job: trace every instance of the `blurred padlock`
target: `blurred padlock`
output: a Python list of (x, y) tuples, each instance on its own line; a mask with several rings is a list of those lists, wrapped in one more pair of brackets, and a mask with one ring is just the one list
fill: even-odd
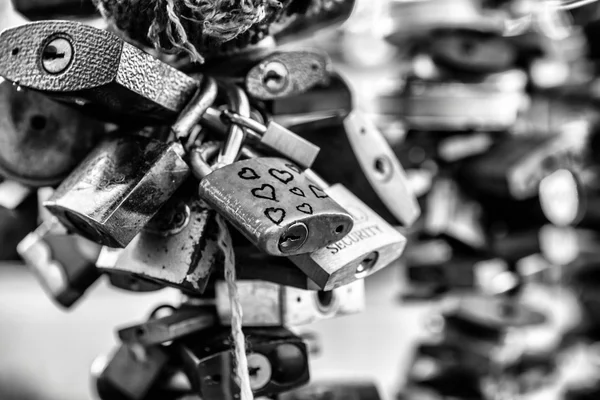
[(217, 317), (213, 307), (188, 307), (184, 306), (173, 310), (171, 314), (163, 317), (153, 318), (146, 322), (139, 324), (119, 329), (118, 335), (123, 343), (133, 345), (137, 344), (146, 347), (166, 343), (194, 333), (202, 330), (214, 327), (217, 323)]
[(542, 179), (560, 169), (581, 169), (585, 153), (586, 140), (584, 134), (566, 132), (562, 134), (546, 137), (507, 137), (499, 142), (486, 153), (465, 164), (461, 174), (465, 180), (475, 185), (482, 191), (504, 197), (512, 197), (520, 200), (535, 197), (538, 191), (538, 187)]
[(96, 261), (96, 267), (105, 275), (107, 275), (110, 285), (119, 289), (131, 292), (148, 292), (157, 291), (165, 288), (165, 286), (157, 281), (153, 281), (125, 272), (119, 272), (114, 269), (120, 255), (125, 250), (121, 248), (111, 248), (103, 245)]
[[(277, 284), (255, 280), (255, 281), (237, 281), (239, 300), (244, 310), (242, 321), (243, 326), (294, 326), (308, 324), (320, 320), (358, 313), (364, 310), (365, 304), (364, 282), (360, 281), (329, 291), (312, 291), (283, 286)], [(216, 283), (216, 294), (217, 308), (221, 322), (226, 325), (230, 323), (232, 310), (226, 282), (221, 281)]]
[(152, 139), (136, 136), (125, 136), (106, 139), (97, 147), (87, 157), (58, 188), (53, 195), (44, 205), (66, 226), (73, 231), (98, 243), (113, 247), (125, 247), (157, 212), (187, 177), (190, 171), (187, 165), (182, 159), (183, 149), (179, 143), (168, 144)]
[[(275, 395), (298, 387), (308, 382), (309, 378), (308, 354), (306, 346), (300, 338), (284, 328), (245, 328), (246, 345), (251, 388), (255, 397)], [(178, 346), (186, 372), (195, 391), (201, 394), (204, 400), (231, 400), (239, 397), (239, 389), (235, 373), (233, 355), (231, 351), (231, 328), (219, 327), (200, 332), (183, 339)]]
[(92, 384), (94, 385), (100, 399), (105, 400), (140, 400), (144, 399), (157, 380), (168, 361), (168, 356), (165, 350), (159, 346), (145, 348), (139, 345), (132, 346), (122, 345), (107, 359), (98, 361), (103, 364), (98, 366), (97, 371), (92, 365)]
[(440, 177), (434, 183), (426, 199), (426, 208), (427, 212), (424, 217), (424, 232), (434, 236), (449, 237), (473, 249), (482, 250), (487, 246), (487, 235), (483, 228), (483, 210), (480, 204), (464, 194), (456, 182), (448, 178)]
[(215, 170), (201, 180), (199, 192), (201, 197), (253, 243), (269, 254), (280, 256), (287, 256), (310, 252), (331, 244), (346, 236), (353, 227), (353, 219), (346, 211), (319, 188), (302, 175), (298, 166), (282, 158), (258, 158), (240, 161)]
[(400, 46), (416, 36), (423, 36), (436, 29), (449, 28), (463, 28), (487, 32), (502, 32), (504, 22), (492, 15), (486, 15), (483, 11), (481, 2), (476, 0), (426, 0), (424, 1), (395, 1), (390, 3), (390, 14), (393, 19), (393, 25), (387, 39), (390, 43)]
[(283, 393), (279, 396), (280, 400), (381, 400), (381, 396), (375, 383), (367, 380), (364, 381), (360, 380), (319, 380), (297, 389)]
[(94, 115), (131, 124), (133, 122), (141, 125), (145, 122), (172, 122), (186, 105), (198, 88), (199, 82), (128, 43), (110, 32), (72, 21), (40, 21), (5, 30), (0, 35), (0, 75), (24, 88), (39, 91), (48, 96), (76, 105)]
[(316, 192), (330, 197), (350, 212), (355, 221), (353, 229), (347, 236), (312, 253), (289, 256), (290, 260), (300, 268), (322, 290), (330, 290), (369, 276), (388, 265), (400, 257), (406, 243), (406, 238), (368, 207), (350, 191), (340, 184), (330, 186), (311, 170), (307, 170), (303, 173), (316, 184)]
[(10, 82), (0, 78), (0, 133), (3, 139), (0, 148), (0, 175), (30, 186), (48, 186), (60, 183), (93, 148), (104, 134), (104, 126), (99, 121), (84, 117), (80, 112), (60, 104), (32, 91), (19, 89)]
[(459, 73), (485, 74), (502, 72), (512, 68), (517, 56), (516, 51), (510, 42), (499, 35), (488, 32), (467, 29), (447, 30), (442, 29), (435, 31), (430, 40), (429, 51), (434, 61), (441, 66), (451, 69)]
[(82, 297), (101, 275), (95, 265), (95, 261), (100, 251), (100, 246), (83, 238), (74, 235), (58, 234), (52, 233), (53, 229), (52, 224), (57, 222), (51, 221), (44, 223), (22, 240), (18, 247), (18, 251), (52, 300), (64, 308), (69, 308)]
[(191, 293), (202, 293), (206, 287), (213, 271), (223, 263), (223, 253), (217, 244), (218, 229), (215, 212), (196, 196), (195, 189), (197, 184), (195, 180), (189, 180), (166, 203), (119, 255), (115, 264), (105, 267), (103, 271), (126, 274), (147, 279)]
[(5, 181), (0, 178), (0, 184), (6, 191), (0, 190), (0, 244), (0, 261), (13, 260), (18, 260), (17, 246), (21, 240), (37, 227), (37, 197), (34, 195), (29, 195), (23, 198), (21, 193), (15, 193), (12, 184), (8, 185), (4, 185)]
[(581, 170), (560, 169), (547, 176), (539, 184), (539, 198), (542, 209), (549, 221), (558, 226), (574, 226), (594, 229), (600, 226), (600, 216), (597, 206), (600, 200), (600, 187), (598, 183), (598, 170), (594, 168), (588, 168)]
[(16, 0), (12, 0), (16, 11), (22, 14), (31, 20), (41, 20), (54, 19), (58, 16), (73, 16), (84, 17), (97, 15), (97, 11), (92, 1), (88, 0)]
[(488, 76), (480, 82), (466, 82), (435, 80), (425, 80), (408, 76), (404, 90), (401, 95), (401, 107), (400, 112), (410, 129), (429, 131), (503, 131), (508, 129), (515, 123), (519, 109), (524, 97), (524, 89), (527, 77), (520, 70), (512, 70)]

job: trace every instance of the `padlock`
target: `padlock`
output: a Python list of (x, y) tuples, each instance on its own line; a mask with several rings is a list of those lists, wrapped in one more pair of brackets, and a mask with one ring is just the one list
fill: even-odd
[(65, 308), (69, 308), (82, 297), (101, 275), (95, 265), (95, 261), (100, 251), (100, 246), (83, 238), (73, 235), (53, 234), (52, 221), (43, 224), (22, 240), (17, 249), (20, 255), (25, 261), (51, 299), (59, 305)]
[(482, 376), (479, 370), (471, 368), (466, 368), (462, 366), (448, 367), (435, 376), (428, 379), (418, 380), (410, 382), (407, 388), (409, 392), (415, 388), (429, 390), (440, 396), (438, 397), (427, 397), (430, 395), (424, 395), (419, 391), (419, 396), (415, 397), (406, 397), (411, 400), (424, 399), (428, 400), (439, 399), (484, 399), (480, 383)]
[(445, 324), (445, 334), (448, 341), (464, 341), (468, 338), (469, 346), (484, 352), (492, 352), (494, 347), (501, 344), (507, 332), (512, 328), (526, 328), (540, 325), (548, 321), (546, 315), (516, 299), (497, 297), (486, 295), (473, 294), (465, 295), (460, 296), (455, 307), (445, 310), (444, 314)]
[(539, 184), (539, 199), (542, 210), (547, 219), (555, 225), (563, 227), (572, 226), (594, 229), (600, 226), (600, 216), (597, 212), (597, 206), (600, 200), (600, 187), (597, 182), (599, 172), (595, 167), (578, 170), (560, 169), (547, 176)]
[(433, 377), (440, 374), (445, 370), (452, 368), (463, 366), (469, 369), (477, 369), (483, 374), (487, 373), (491, 366), (491, 360), (479, 354), (468, 351), (468, 349), (458, 343), (450, 343), (442, 342), (440, 343), (422, 343), (417, 346), (408, 370), (408, 380), (413, 381), (422, 381)]
[[(13, 185), (4, 186), (5, 192), (0, 195), (4, 198), (1, 202), (14, 208), (8, 208), (0, 204), (0, 261), (14, 260), (15, 261), (20, 259), (17, 250), (18, 243), (38, 226), (37, 221), (37, 199), (35, 195), (30, 195), (24, 198), (18, 193), (14, 193), (11, 187)], [(7, 181), (2, 182), (2, 178), (0, 178), (0, 187)], [(12, 207), (17, 203), (19, 203), (16, 207)]]
[(42, 21), (5, 30), (0, 35), (0, 75), (24, 88), (35, 90), (62, 101), (73, 103), (93, 115), (100, 115), (104, 118), (131, 123), (131, 117), (138, 124), (163, 122), (172, 122), (183, 109), (197, 90), (200, 82), (129, 44), (110, 32), (72, 21)]
[(393, 26), (385, 40), (395, 45), (404, 46), (407, 40), (411, 40), (416, 37), (423, 36), (436, 29), (449, 28), (462, 28), (476, 30), (484, 32), (494, 32), (501, 33), (503, 29), (503, 21), (495, 16), (484, 13), (481, 2), (474, 0), (427, 0), (416, 2), (392, 2), (389, 12), (393, 19)]
[(158, 318), (152, 318), (144, 323), (131, 326), (125, 328), (119, 329), (118, 335), (123, 343), (133, 345), (137, 344), (146, 347), (166, 343), (197, 332), (214, 327), (217, 323), (217, 317), (214, 307), (187, 307), (185, 306), (173, 311), (172, 314)]
[(165, 204), (118, 256), (117, 262), (102, 269), (106, 272), (125, 274), (140, 278), (144, 278), (163, 285), (171, 286), (192, 294), (202, 293), (209, 281), (212, 271), (222, 265), (224, 256), (217, 243), (218, 229), (215, 212), (196, 196), (195, 190), (197, 183), (191, 178)]
[[(308, 354), (306, 346), (300, 338), (284, 328), (245, 328), (244, 333), (246, 338), (247, 354), (251, 388), (255, 397), (275, 395), (298, 387), (308, 382), (309, 376)], [(227, 327), (216, 327), (184, 338), (177, 343), (186, 373), (196, 391), (205, 400), (214, 400), (218, 399), (231, 400), (239, 397), (239, 389), (234, 371), (234, 362), (231, 350), (231, 330)]]
[(302, 387), (288, 392), (282, 393), (279, 397), (280, 400), (381, 400), (382, 398), (375, 382), (367, 380), (348, 380), (321, 380), (314, 382)]
[(60, 104), (32, 91), (19, 89), (10, 82), (0, 78), (0, 133), (3, 138), (0, 148), (0, 175), (23, 184), (36, 187), (59, 184), (93, 148), (104, 134), (104, 126), (98, 121), (85, 117), (78, 111)]
[(483, 213), (481, 205), (464, 194), (456, 182), (448, 178), (440, 177), (434, 183), (426, 199), (426, 208), (427, 212), (424, 217), (424, 223), (423, 232), (433, 236), (449, 237), (467, 246), (477, 250), (484, 250), (488, 244), (486, 234), (482, 225)]
[(168, 355), (165, 349), (159, 346), (145, 348), (139, 345), (132, 346), (122, 345), (106, 360), (99, 360), (103, 364), (96, 368), (92, 367), (92, 379), (99, 398), (103, 400), (143, 400), (155, 384), (168, 362)]
[[(268, 254), (280, 256), (287, 256), (314, 251), (338, 241), (349, 233), (354, 224), (351, 215), (303, 175), (300, 168), (295, 164), (282, 158), (258, 158), (236, 162), (209, 173), (200, 181), (199, 196), (224, 217), (253, 243)], [(192, 165), (205, 163), (196, 151), (192, 156)]]
[(309, 169), (304, 172), (307, 178), (313, 181), (320, 192), (330, 197), (350, 212), (354, 219), (354, 226), (348, 235), (341, 239), (309, 254), (294, 255), (289, 257), (321, 290), (330, 290), (368, 276), (383, 268), (399, 258), (406, 244), (406, 238), (390, 225), (343, 186), (339, 184), (330, 186)]
[(125, 250), (121, 248), (111, 248), (103, 245), (96, 260), (96, 267), (105, 275), (107, 275), (109, 283), (113, 287), (130, 292), (140, 292), (140, 293), (157, 291), (165, 288), (165, 285), (158, 282), (149, 280), (126, 272), (121, 272), (114, 269), (120, 255)]
[(88, 156), (57, 189), (53, 195), (44, 205), (69, 229), (89, 239), (111, 247), (125, 247), (157, 212), (187, 177), (190, 171), (187, 165), (182, 159), (183, 149), (179, 143), (168, 144), (139, 136), (124, 136), (106, 139), (91, 152)]
[(236, 270), (237, 278), (241, 280), (260, 280), (279, 284), (305, 290), (321, 290), (311, 279), (286, 257), (281, 257), (269, 255), (265, 253), (258, 248), (243, 238), (247, 242), (240, 245), (234, 241), (234, 248), (236, 256)]
[(209, 108), (203, 117), (203, 123), (216, 130), (224, 133), (224, 125), (221, 120), (222, 116), (232, 123), (237, 124), (247, 129), (247, 139), (258, 146), (262, 146), (286, 158), (304, 168), (310, 168), (319, 153), (320, 148), (303, 138), (273, 121), (268, 122), (266, 126), (250, 118), (246, 118), (235, 112), (227, 111), (222, 112), (213, 108)]
[[(293, 326), (309, 324), (321, 320), (359, 313), (364, 310), (365, 304), (364, 282), (362, 280), (330, 291), (312, 291), (283, 286), (273, 283), (255, 280), (251, 281), (237, 281), (238, 298), (244, 311), (241, 325), (250, 327), (273, 326)], [(231, 320), (231, 306), (227, 284), (220, 280), (216, 285), (216, 302), (221, 324), (228, 325)]]
[(288, 10), (289, 18), (282, 18), (272, 24), (269, 31), (274, 37), (279, 46), (285, 43), (296, 42), (305, 39), (314, 37), (320, 31), (326, 29), (334, 29), (344, 23), (351, 15), (355, 8), (356, 0), (345, 0), (329, 3), (320, 3), (317, 1), (298, 2), (294, 1), (290, 2)]
[(459, 73), (484, 74), (503, 72), (513, 67), (517, 56), (516, 50), (509, 41), (499, 35), (488, 32), (483, 32), (475, 30), (463, 29), (449, 30), (441, 29), (433, 32), (428, 48), (434, 62)]
[(302, 131), (307, 131), (313, 129), (326, 128), (339, 123), (352, 112), (354, 105), (353, 95), (347, 82), (338, 74), (332, 73), (326, 85), (319, 85), (304, 93), (274, 100), (272, 101), (268, 110), (274, 121), (283, 126), (294, 131), (302, 126)]
[[(354, 193), (361, 193), (360, 198), (371, 208), (384, 217), (386, 221), (395, 224), (399, 221), (406, 226), (410, 226), (418, 217), (420, 213), (418, 204), (410, 188), (403, 169), (390, 146), (376, 126), (355, 108), (338, 123), (323, 129), (311, 129), (295, 127), (295, 131), (311, 142), (321, 148), (313, 166), (314, 170), (320, 173), (328, 181), (341, 183)], [(336, 159), (336, 164), (333, 169), (330, 162)]]
[(409, 76), (401, 96), (401, 114), (410, 129), (429, 131), (468, 131), (472, 130), (483, 131), (504, 131), (508, 129), (515, 123), (520, 106), (523, 101), (526, 78), (522, 71), (516, 69), (488, 76), (483, 81), (469, 82), (447, 81), (436, 79), (421, 79), (413, 76)]
[[(126, 247), (131, 241), (174, 193), (190, 174), (190, 169), (183, 159), (184, 149), (180, 143), (176, 142), (169, 144), (154, 139), (133, 135), (105, 139), (58, 188), (54, 194), (44, 205), (69, 228), (82, 235), (101, 244), (112, 247)], [(192, 98), (171, 128), (170, 136), (180, 141), (188, 139), (194, 127), (204, 112), (213, 102), (217, 94), (215, 81), (209, 78)]]
[(266, 57), (259, 63), (249, 70), (245, 78), (245, 87), (249, 96), (257, 100), (269, 100), (296, 95), (304, 92), (319, 84), (327, 83), (331, 67), (329, 58), (326, 53), (310, 51), (286, 51), (273, 53)]
[(10, 180), (3, 180), (0, 177), (0, 207), (4, 208), (8, 210), (14, 210), (18, 208), (32, 193), (32, 189), (18, 182)]
[[(97, 15), (97, 10), (91, 0), (52, 0), (48, 1), (32, 0), (13, 0), (15, 10), (32, 20), (41, 20), (54, 19), (58, 16), (64, 17), (64, 16), (87, 17)], [(55, 18), (48, 18), (51, 16)]]
[(534, 197), (538, 194), (539, 185), (542, 179), (560, 169), (580, 170), (585, 156), (586, 138), (583, 132), (568, 131), (562, 134), (550, 136), (524, 137), (513, 136), (504, 138), (495, 145), (486, 153), (466, 162), (459, 173), (463, 180), (477, 186), (480, 191), (507, 198), (511, 197), (518, 200), (522, 200)]

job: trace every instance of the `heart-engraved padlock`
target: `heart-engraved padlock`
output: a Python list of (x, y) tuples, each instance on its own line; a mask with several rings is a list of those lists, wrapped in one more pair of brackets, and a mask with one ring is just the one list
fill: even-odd
[(0, 35), (0, 75), (22, 87), (42, 92), (46, 95), (78, 106), (94, 115), (101, 115), (108, 119), (124, 120), (132, 116), (136, 118), (135, 122), (172, 122), (189, 101), (198, 88), (198, 81), (144, 52), (108, 31), (72, 21), (40, 21), (5, 30)]
[(217, 243), (218, 229), (214, 213), (195, 193), (196, 181), (191, 181), (182, 186), (177, 194), (172, 196), (156, 215), (119, 255), (115, 264), (107, 266), (103, 271), (118, 272), (153, 280), (192, 293), (202, 293), (207, 285), (212, 272), (216, 268), (223, 262), (223, 254)]
[(340, 240), (349, 233), (353, 225), (353, 219), (345, 210), (316, 185), (303, 176), (299, 167), (286, 159), (269, 157), (239, 161), (216, 170), (205, 177), (200, 183), (199, 195), (252, 242), (268, 254), (280, 256), (286, 256), (311, 252)]
[(339, 184), (330, 186), (310, 170), (306, 170), (304, 174), (314, 183), (315, 192), (328, 195), (351, 213), (355, 222), (353, 228), (348, 235), (341, 239), (309, 254), (294, 255), (289, 257), (321, 290), (329, 290), (368, 276), (381, 269), (400, 257), (406, 243), (406, 238), (368, 207), (346, 188)]
[[(180, 143), (176, 142), (169, 144), (153, 139), (134, 135), (113, 137), (103, 141), (59, 187), (50, 199), (43, 204), (57, 216), (62, 223), (72, 230), (92, 240), (110, 247), (125, 247), (141, 230), (185, 180), (190, 173), (190, 169), (183, 159), (184, 149)], [(192, 99), (171, 129), (171, 135), (181, 141), (189, 134), (204, 112), (216, 98), (216, 83), (211, 79), (206, 79), (201, 89)]]
[[(244, 311), (242, 319), (243, 326), (296, 326), (312, 323), (320, 320), (339, 317), (362, 312), (365, 307), (364, 281), (360, 280), (348, 285), (329, 291), (318, 291), (304, 290), (256, 280), (236, 282), (239, 299)], [(230, 324), (232, 311), (227, 284), (222, 281), (218, 281), (215, 286), (217, 309), (222, 324), (226, 325)]]

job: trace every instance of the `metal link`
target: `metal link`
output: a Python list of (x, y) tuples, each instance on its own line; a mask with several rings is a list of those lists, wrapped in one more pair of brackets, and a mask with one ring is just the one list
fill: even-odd
[[(244, 142), (246, 134), (246, 129), (237, 125), (233, 124), (229, 128), (228, 136), (222, 147), (217, 161), (217, 165), (225, 165), (232, 164), (237, 158), (240, 152)], [(246, 117), (250, 117), (250, 103), (243, 89), (233, 84), (223, 84), (228, 98), (228, 107), (235, 110), (241, 115)]]

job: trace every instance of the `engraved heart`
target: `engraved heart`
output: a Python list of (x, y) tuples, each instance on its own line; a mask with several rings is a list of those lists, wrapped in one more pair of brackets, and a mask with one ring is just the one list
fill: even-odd
[(255, 188), (251, 190), (252, 195), (258, 198), (261, 198), (269, 200), (277, 201), (275, 192), (275, 188), (269, 184), (264, 184), (259, 188)]
[(286, 171), (282, 171), (273, 168), (269, 170), (269, 172), (272, 176), (280, 181), (285, 184), (286, 184), (294, 179), (293, 175), (290, 172)]
[(306, 214), (312, 215), (313, 214), (313, 210), (309, 203), (304, 203), (296, 207), (297, 210)]
[(286, 214), (284, 209), (280, 208), (269, 208), (265, 209), (264, 213), (271, 221), (277, 225), (279, 225), (284, 219)]
[(328, 196), (322, 189), (317, 186), (311, 184), (309, 187), (313, 193), (317, 198), (327, 198)]
[(243, 179), (246, 180), (252, 180), (259, 179), (260, 177), (254, 170), (248, 167), (244, 167), (243, 169), (238, 172), (238, 176)]
[(291, 193), (301, 197), (306, 197), (304, 191), (301, 189), (297, 187), (295, 187), (291, 189), (290, 190)]
[(288, 163), (284, 165), (294, 172), (298, 173), (298, 174), (302, 173), (301, 169), (296, 165), (294, 164)]

